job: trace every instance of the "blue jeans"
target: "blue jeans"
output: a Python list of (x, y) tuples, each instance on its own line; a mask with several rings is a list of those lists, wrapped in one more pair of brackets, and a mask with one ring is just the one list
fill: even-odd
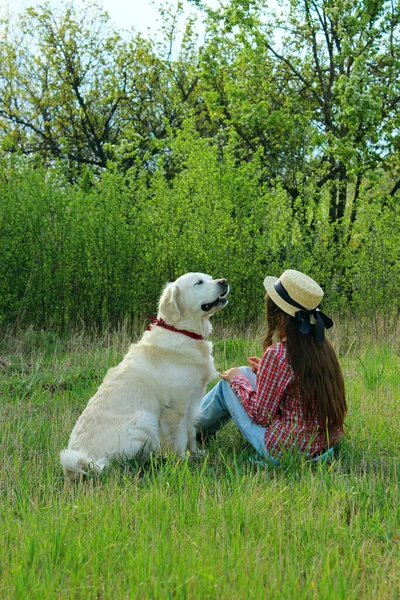
[[(205, 395), (201, 401), (200, 408), (200, 415), (197, 427), (198, 431), (208, 432), (212, 433), (218, 431), (222, 427), (232, 418), (242, 435), (255, 449), (260, 456), (266, 460), (278, 466), (280, 464), (278, 459), (274, 458), (268, 451), (265, 446), (264, 439), (266, 428), (253, 422), (243, 407), (238, 398), (226, 380), (220, 380), (220, 382)], [(248, 367), (244, 366), (239, 368), (245, 377), (249, 380), (251, 386), (256, 390), (256, 374)], [(333, 447), (326, 452), (318, 456), (313, 458), (313, 461), (326, 461), (330, 459), (333, 452)]]
[[(216, 432), (232, 418), (242, 435), (255, 449), (263, 458), (279, 466), (279, 461), (270, 455), (265, 446), (264, 439), (266, 428), (254, 423), (249, 416), (226, 380), (220, 380), (220, 382), (203, 397), (200, 406), (200, 416), (197, 427), (201, 431)], [(251, 386), (256, 390), (256, 376), (249, 367), (239, 367), (243, 374), (249, 381)]]

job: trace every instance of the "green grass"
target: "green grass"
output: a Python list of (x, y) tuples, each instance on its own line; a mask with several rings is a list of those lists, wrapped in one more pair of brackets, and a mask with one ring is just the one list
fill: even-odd
[[(30, 331), (16, 334), (2, 333), (0, 351), (1, 455), (0, 466), (0, 598), (34, 599), (61, 598), (104, 599), (131, 598), (250, 599), (395, 599), (400, 597), (399, 564), (399, 431), (399, 360), (394, 342), (375, 344), (339, 326), (334, 343), (340, 352), (348, 398), (347, 436), (334, 463), (324, 467), (297, 460), (278, 468), (257, 466), (248, 459), (254, 454), (231, 424), (226, 427), (209, 446), (203, 459), (158, 459), (145, 464), (114, 465), (100, 478), (77, 484), (65, 484), (58, 458), (60, 449), (66, 445), (72, 426), (109, 367), (117, 364), (130, 343), (126, 330), (94, 339), (84, 334), (61, 340), (56, 335)], [(215, 334), (215, 357), (220, 369), (245, 363), (245, 356), (260, 353), (260, 345), (250, 339), (258, 332), (237, 333), (221, 330)]]

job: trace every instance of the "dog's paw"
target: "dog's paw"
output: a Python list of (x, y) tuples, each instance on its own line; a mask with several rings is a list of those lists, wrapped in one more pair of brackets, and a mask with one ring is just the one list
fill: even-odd
[(194, 456), (200, 458), (204, 458), (206, 456), (207, 452), (206, 450), (202, 449), (197, 449), (196, 454), (195, 452)]
[(191, 451), (191, 456), (194, 457), (203, 457), (206, 455), (206, 451), (204, 449), (200, 449), (196, 444)]

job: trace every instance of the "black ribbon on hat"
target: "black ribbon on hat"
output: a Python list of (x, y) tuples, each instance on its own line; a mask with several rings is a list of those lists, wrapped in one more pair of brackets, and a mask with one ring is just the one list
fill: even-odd
[(299, 329), (302, 334), (309, 334), (311, 330), (310, 316), (312, 315), (316, 321), (316, 343), (324, 343), (324, 329), (330, 329), (333, 325), (333, 321), (325, 314), (316, 308), (309, 310), (307, 309), (292, 299), (280, 281), (279, 279), (274, 285), (275, 290), (280, 297), (286, 302), (294, 307), (301, 309), (295, 312), (295, 320), (301, 325)]

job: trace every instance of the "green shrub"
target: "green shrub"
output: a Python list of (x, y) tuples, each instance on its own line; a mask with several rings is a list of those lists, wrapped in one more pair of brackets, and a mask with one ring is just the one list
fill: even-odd
[[(280, 184), (263, 181), (261, 164), (256, 158), (250, 162), (238, 161), (234, 135), (222, 151), (214, 140), (202, 139), (188, 125), (170, 142), (176, 175), (169, 177), (167, 166), (171, 153), (153, 165), (151, 175), (138, 164), (124, 175), (114, 164), (98, 179), (87, 171), (75, 185), (68, 183), (61, 166), (46, 169), (19, 161), (0, 166), (0, 322), (62, 328), (81, 322), (100, 328), (128, 319), (141, 319), (154, 311), (163, 284), (188, 271), (208, 272), (214, 277), (227, 277), (231, 285), (231, 301), (221, 319), (248, 323), (262, 315), (264, 291), (262, 280), (267, 275), (278, 275), (286, 268), (297, 268), (316, 278), (326, 291), (325, 307), (330, 310), (350, 309), (374, 319), (382, 312), (389, 327), (395, 327), (398, 318), (400, 225), (399, 208), (376, 191), (372, 204), (370, 192), (360, 199), (359, 216), (349, 240), (345, 222), (339, 236), (327, 217), (323, 197), (319, 206), (309, 206), (314, 215), (312, 228), (298, 213)], [(307, 193), (305, 189), (301, 204), (307, 205)]]

